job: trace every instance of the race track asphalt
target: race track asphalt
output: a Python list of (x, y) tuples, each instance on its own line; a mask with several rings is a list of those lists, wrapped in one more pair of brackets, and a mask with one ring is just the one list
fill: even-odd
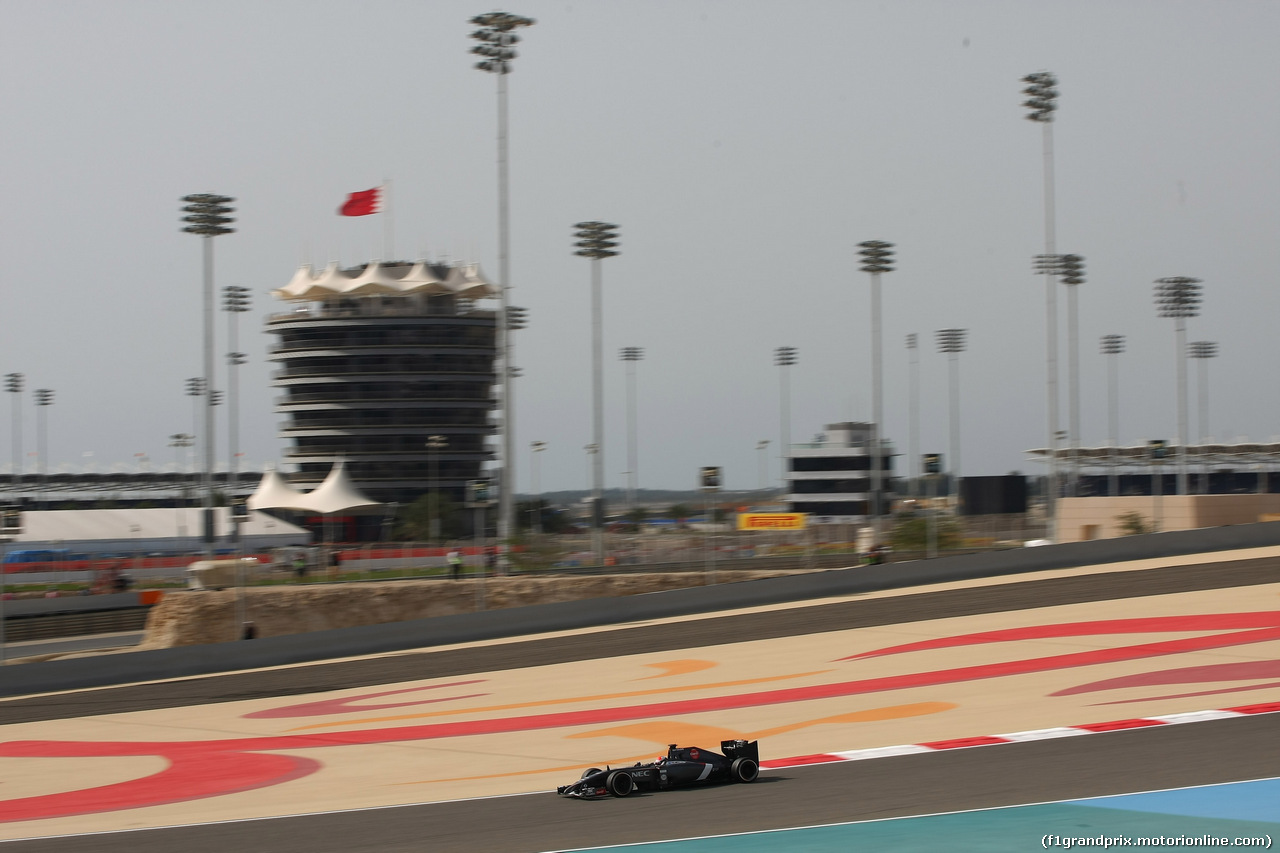
[[(598, 801), (570, 801), (550, 793), (195, 826), (0, 843), (3, 853), (224, 853), (228, 851), (269, 851), (273, 853), (510, 853), (557, 850), (1003, 806), (1279, 776), (1280, 713), (1102, 734), (770, 771), (753, 784), (681, 790)], [(1027, 850), (1039, 843), (1028, 838)]]

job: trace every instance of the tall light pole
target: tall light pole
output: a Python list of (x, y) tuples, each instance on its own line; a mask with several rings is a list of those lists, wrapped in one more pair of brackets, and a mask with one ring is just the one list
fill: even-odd
[[(238, 314), (249, 311), (251, 299), (249, 288), (231, 285), (224, 287), (223, 309), (230, 314), (228, 325), (228, 388), (229, 398), (228, 421), (228, 440), (229, 450), (227, 495), (230, 502), (238, 485), (239, 432), (238, 427), (238, 367), (247, 362), (247, 354), (238, 351)], [(240, 533), (239, 529), (240, 523), (233, 510), (230, 515), (233, 542), (239, 558)]]
[(539, 454), (547, 449), (547, 442), (539, 440), (530, 442), (532, 470), (532, 481), (534, 497), (531, 530), (536, 535), (540, 535), (542, 531), (542, 514), (540, 488)]
[(35, 389), (34, 398), (37, 409), (37, 447), (38, 479), (40, 486), (38, 501), (42, 503), (45, 498), (44, 492), (47, 474), (47, 419), (46, 408), (53, 404), (54, 391), (50, 389)]
[(759, 488), (763, 493), (767, 487), (767, 448), (770, 442), (768, 439), (762, 439), (757, 441), (757, 447), (759, 462)]
[(591, 284), (593, 379), (593, 443), (596, 449), (593, 453), (593, 517), (592, 522), (593, 548), (597, 565), (602, 565), (605, 559), (603, 539), (603, 509), (602, 505), (604, 458), (603, 413), (601, 277), (601, 260), (618, 255), (617, 225), (598, 221), (585, 221), (576, 224), (576, 255), (591, 258)]
[(1178, 454), (1177, 495), (1187, 495), (1187, 480), (1188, 472), (1186, 447), (1188, 436), (1187, 416), (1185, 322), (1186, 318), (1198, 316), (1201, 299), (1201, 279), (1187, 277), (1166, 277), (1155, 281), (1155, 297), (1159, 316), (1175, 320), (1175, 349), (1177, 372), (1178, 436), (1177, 438)]
[(1071, 456), (1069, 474), (1069, 495), (1078, 496), (1079, 488), (1080, 409), (1077, 287), (1084, 282), (1084, 260), (1082, 256), (1071, 254), (1060, 255), (1060, 280), (1067, 287), (1068, 303), (1067, 319), (1068, 337), (1069, 437)]
[(873, 419), (870, 444), (872, 493), (870, 505), (875, 545), (880, 545), (880, 530), (883, 496), (883, 466), (885, 461), (882, 446), (883, 412), (881, 318), (880, 274), (893, 271), (893, 244), (884, 241), (873, 240), (860, 243), (859, 253), (862, 257), (861, 270), (871, 276), (871, 341), (872, 353)]
[(951, 501), (954, 513), (959, 514), (959, 483), (961, 475), (960, 441), (959, 430), (959, 390), (958, 355), (966, 349), (967, 329), (943, 329), (936, 332), (938, 348), (940, 352), (948, 355), (950, 378), (950, 443), (951, 465), (949, 480)]
[[(598, 499), (595, 498), (593, 493), (590, 524), (592, 532), (593, 559), (599, 564), (603, 564), (603, 534), (600, 530), (601, 513), (599, 512)], [(584, 446), (587, 462), (587, 478), (588, 482), (594, 482), (596, 467), (595, 459), (599, 454), (600, 447), (593, 443)]]
[(911, 479), (911, 493), (913, 497), (919, 497), (918, 481), (920, 476), (918, 454), (919, 438), (919, 360), (918, 337), (916, 333), (909, 333), (906, 337), (906, 345), (909, 355), (909, 440), (908, 475)]
[(514, 421), (511, 382), (512, 351), (510, 329), (506, 320), (509, 301), (510, 267), (507, 76), (517, 55), (514, 46), (521, 40), (515, 31), (535, 24), (533, 19), (496, 11), (472, 17), (470, 23), (480, 28), (469, 35), (478, 42), (470, 52), (482, 58), (475, 65), (476, 69), (495, 74), (497, 81), (498, 210), (499, 226), (499, 275), (500, 313), (497, 344), (503, 413), (502, 418), (501, 465), (497, 533), (500, 540), (508, 540), (514, 531), (514, 508), (515, 478), (513, 425)]
[[(235, 232), (229, 225), (235, 220), (228, 215), (235, 211), (229, 205), (235, 198), (209, 193), (200, 193), (183, 197), (185, 216), (182, 221), (189, 223), (181, 230), (203, 237), (203, 261), (204, 347), (203, 370), (206, 390), (213, 386), (215, 373), (213, 349), (214, 280), (213, 237)], [(213, 557), (215, 533), (213, 514), (214, 498), (213, 476), (214, 444), (214, 416), (212, 395), (207, 395), (205, 411), (203, 489), (204, 494), (203, 535), (206, 558)]]
[[(195, 442), (195, 437), (187, 432), (169, 435), (169, 446), (182, 451), (182, 465), (185, 469), (190, 470), (189, 453)], [(183, 485), (181, 495), (183, 502), (189, 499), (189, 493), (186, 479), (182, 478)]]
[(199, 436), (201, 432), (201, 422), (204, 409), (201, 399), (207, 391), (207, 382), (202, 377), (194, 377), (186, 380), (186, 394), (192, 398), (193, 406), (193, 428), (190, 434), (193, 448), (194, 462), (194, 469), (191, 474), (195, 491), (198, 496), (197, 505), (203, 503), (202, 489), (204, 465), (203, 457), (205, 453), (199, 444)]
[[(1056, 111), (1058, 94), (1056, 76), (1049, 72), (1037, 72), (1025, 76), (1022, 80), (1026, 85), (1022, 93), (1028, 97), (1022, 104), (1028, 111), (1026, 118), (1042, 125), (1043, 151), (1044, 210), (1045, 245), (1043, 259), (1056, 258), (1056, 221), (1052, 117)], [(1040, 270), (1047, 273), (1046, 282), (1046, 373), (1048, 453), (1045, 508), (1048, 538), (1052, 541), (1056, 539), (1055, 505), (1058, 487), (1057, 467), (1058, 417), (1058, 400), (1057, 331), (1055, 274), (1049, 270)]]
[(20, 492), (19, 479), (22, 473), (22, 433), (21, 410), (21, 394), (24, 383), (24, 375), (20, 373), (10, 373), (5, 375), (5, 390), (13, 395), (12, 400), (12, 452), (13, 456), (12, 471), (13, 492), (16, 496)]
[(1118, 435), (1119, 431), (1118, 406), (1117, 356), (1125, 351), (1125, 339), (1123, 335), (1109, 334), (1101, 337), (1101, 353), (1108, 358), (1108, 411), (1110, 451), (1108, 494), (1115, 497), (1118, 493)]
[(439, 543), (440, 531), (439, 494), (440, 489), (439, 476), (439, 452), (449, 446), (448, 438), (443, 435), (436, 434), (428, 436), (425, 446), (428, 451), (431, 480), (430, 487), (429, 537), (433, 545)]
[[(1218, 355), (1218, 343), (1208, 341), (1197, 341), (1189, 343), (1188, 356), (1197, 360), (1198, 366), (1199, 433), (1201, 445), (1209, 441), (1209, 406), (1207, 361)], [(1201, 493), (1205, 494), (1209, 493), (1209, 470), (1206, 462), (1204, 479), (1201, 484)]]
[(781, 483), (785, 495), (788, 477), (788, 465), (790, 446), (790, 403), (789, 368), (795, 365), (797, 360), (797, 348), (788, 346), (776, 347), (774, 354), (774, 364), (780, 368), (780, 454), (782, 474)]
[(628, 454), (628, 510), (634, 510), (636, 505), (636, 484), (638, 477), (638, 461), (636, 419), (636, 372), (635, 363), (643, 359), (643, 347), (623, 347), (620, 352), (620, 358), (626, 363), (627, 371)]

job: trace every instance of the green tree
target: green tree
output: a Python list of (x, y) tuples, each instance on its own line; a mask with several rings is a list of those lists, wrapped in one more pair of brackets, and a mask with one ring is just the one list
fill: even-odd
[(626, 512), (622, 519), (633, 527), (638, 528), (648, 520), (649, 516), (648, 510), (642, 506), (635, 506)]
[(1116, 516), (1117, 523), (1124, 535), (1137, 535), (1155, 532), (1154, 524), (1148, 521), (1136, 511), (1129, 511)]
[(667, 515), (676, 522), (678, 526), (683, 527), (686, 521), (693, 513), (691, 507), (685, 504), (677, 504), (670, 506), (667, 510)]
[(433, 501), (438, 501), (441, 538), (446, 539), (457, 539), (466, 533), (460, 508), (447, 494), (431, 492), (422, 495), (411, 504), (402, 508), (398, 514), (395, 528), (396, 538), (412, 541), (426, 541), (430, 538)]
[(560, 510), (554, 507), (545, 499), (534, 500), (517, 502), (516, 511), (518, 530), (532, 530), (535, 515), (539, 517), (542, 533), (560, 533), (570, 526), (568, 521)]
[[(926, 550), (928, 546), (928, 516), (923, 513), (902, 513), (895, 517), (895, 522), (890, 534), (891, 541), (895, 550), (916, 551)], [(939, 516), (937, 521), (936, 542), (938, 550), (957, 547), (961, 543), (962, 535), (960, 525), (952, 518)]]

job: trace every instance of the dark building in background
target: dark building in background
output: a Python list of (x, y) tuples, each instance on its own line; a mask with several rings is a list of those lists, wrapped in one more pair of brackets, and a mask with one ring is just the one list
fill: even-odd
[(1021, 514), (1027, 512), (1028, 498), (1027, 478), (1021, 475), (964, 477), (960, 479), (960, 513), (967, 516)]
[[(466, 481), (480, 478), (483, 464), (493, 457), (487, 440), (493, 432), (497, 311), (480, 308), (478, 301), (496, 296), (497, 288), (483, 278), (476, 266), (423, 262), (370, 263), (342, 270), (335, 263), (320, 272), (304, 265), (289, 284), (272, 294), (290, 305), (289, 311), (268, 317), (267, 331), (275, 337), (268, 357), (278, 365), (272, 384), (281, 391), (274, 409), (285, 417), (278, 433), (292, 444), (283, 458), (298, 467), (288, 480), (303, 490), (319, 485), (339, 458), (360, 490), (377, 501), (405, 505), (435, 487), (457, 504), (463, 502)], [(444, 446), (432, 450), (426, 447), (430, 436), (443, 436)]]

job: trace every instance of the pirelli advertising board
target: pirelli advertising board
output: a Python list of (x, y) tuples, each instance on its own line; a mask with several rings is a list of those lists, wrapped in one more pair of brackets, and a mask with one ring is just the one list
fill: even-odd
[(737, 518), (737, 529), (741, 531), (790, 530), (801, 530), (806, 529), (807, 513), (738, 513)]

